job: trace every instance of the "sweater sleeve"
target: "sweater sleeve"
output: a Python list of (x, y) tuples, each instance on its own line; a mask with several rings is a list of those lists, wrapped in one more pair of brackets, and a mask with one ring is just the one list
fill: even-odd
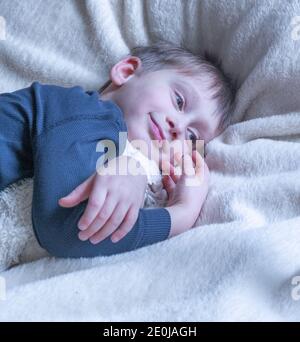
[[(63, 257), (90, 257), (102, 255), (111, 255), (133, 250), (148, 245), (167, 239), (170, 231), (171, 221), (169, 212), (164, 208), (140, 209), (138, 218), (130, 232), (116, 244), (111, 241), (110, 236), (95, 246), (88, 241), (81, 241), (78, 237), (78, 229), (77, 224), (85, 209), (88, 202), (87, 200), (72, 208), (64, 208), (58, 205), (58, 200), (69, 193), (96, 171), (97, 160), (106, 152), (105, 148), (99, 152), (99, 141), (108, 140), (113, 141), (118, 155), (120, 151), (119, 140), (119, 132), (126, 128), (119, 108), (112, 105), (98, 113), (92, 113), (87, 110), (84, 115), (65, 115), (68, 119), (58, 120), (45, 129), (33, 139), (34, 179), (34, 185), (32, 211), (32, 221), (36, 236), (41, 246), (54, 256)], [(58, 111), (69, 110), (60, 104)], [(49, 106), (40, 106), (42, 108), (53, 107)], [(43, 103), (43, 99), (39, 99), (39, 103)], [(48, 116), (52, 113), (42, 113)]]
[(26, 112), (30, 112), (32, 105), (31, 97), (27, 89), (9, 93), (4, 93), (0, 94), (0, 191), (2, 190), (11, 184), (23, 178), (33, 177), (33, 165), (31, 145), (30, 129)]

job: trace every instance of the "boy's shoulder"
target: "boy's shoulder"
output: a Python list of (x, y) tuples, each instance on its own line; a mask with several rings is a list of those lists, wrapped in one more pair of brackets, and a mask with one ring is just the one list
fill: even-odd
[(93, 91), (86, 91), (80, 86), (71, 86), (69, 87), (51, 84), (44, 84), (36, 81), (31, 84), (30, 88), (32, 89), (36, 97), (37, 97), (43, 102), (51, 103), (56, 106), (67, 106), (76, 107), (72, 109), (80, 108), (82, 104), (83, 105), (87, 104), (97, 106), (94, 108), (99, 110), (98, 106), (98, 97), (97, 92)]
[(43, 84), (37, 81), (32, 83), (31, 88), (32, 88), (37, 102), (45, 115), (48, 115), (48, 119), (52, 118), (52, 120), (63, 119), (78, 117), (95, 115), (100, 117), (108, 113), (114, 118), (124, 125), (123, 114), (118, 106), (112, 101), (103, 101), (101, 100), (97, 91), (93, 90), (86, 91), (82, 87), (77, 85), (68, 87), (51, 84)]

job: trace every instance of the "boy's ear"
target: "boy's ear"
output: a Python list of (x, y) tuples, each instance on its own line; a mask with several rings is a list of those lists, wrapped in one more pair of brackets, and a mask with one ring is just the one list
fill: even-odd
[(113, 84), (120, 86), (127, 82), (131, 77), (133, 77), (136, 72), (139, 68), (141, 68), (142, 63), (139, 57), (133, 56), (127, 56), (127, 57), (123, 59), (117, 63), (113, 66), (110, 72), (110, 78)]

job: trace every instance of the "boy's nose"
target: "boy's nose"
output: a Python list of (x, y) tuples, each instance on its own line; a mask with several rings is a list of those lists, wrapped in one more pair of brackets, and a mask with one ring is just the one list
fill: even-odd
[(175, 121), (175, 120), (168, 117), (167, 116), (167, 120), (169, 127), (170, 138), (173, 140), (174, 139), (180, 139), (182, 135), (182, 129), (181, 125), (177, 124), (179, 123)]

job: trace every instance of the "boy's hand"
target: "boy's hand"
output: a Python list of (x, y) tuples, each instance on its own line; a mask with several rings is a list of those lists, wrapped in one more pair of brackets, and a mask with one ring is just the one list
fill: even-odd
[(168, 195), (168, 200), (167, 207), (173, 219), (173, 224), (171, 228), (170, 236), (177, 235), (191, 228), (197, 219), (207, 195), (209, 186), (209, 169), (198, 151), (192, 151), (192, 157), (187, 153), (181, 155), (177, 153), (175, 155), (175, 161), (180, 164), (181, 171), (181, 175), (176, 175), (174, 166), (167, 161), (162, 161), (162, 167), (165, 172), (171, 174), (163, 177), (163, 183)]
[(129, 163), (130, 157), (124, 156), (119, 156), (119, 157), (109, 161), (104, 174), (96, 172), (85, 181), (77, 187), (68, 195), (59, 200), (59, 204), (64, 207), (72, 207), (77, 205), (88, 198), (88, 203), (84, 213), (78, 223), (78, 227), (81, 231), (79, 234), (79, 238), (84, 241), (89, 239), (91, 243), (96, 244), (103, 240), (115, 232), (110, 239), (114, 242), (119, 242), (133, 227), (139, 215), (139, 210), (143, 205), (147, 181), (147, 176), (144, 174), (135, 174), (119, 175), (109, 171), (110, 168), (115, 170), (116, 162), (123, 163)]

